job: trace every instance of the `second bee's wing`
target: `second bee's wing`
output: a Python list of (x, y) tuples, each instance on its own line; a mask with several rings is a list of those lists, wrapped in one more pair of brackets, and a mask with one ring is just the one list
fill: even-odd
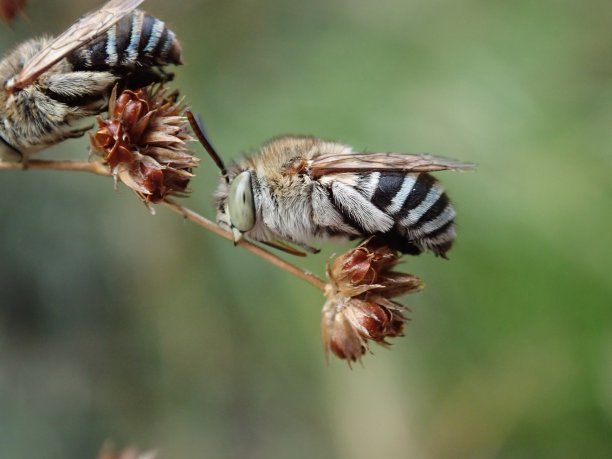
[(325, 154), (314, 157), (309, 164), (310, 175), (314, 178), (333, 173), (346, 173), (386, 171), (411, 172), (428, 172), (446, 170), (472, 170), (475, 165), (441, 157), (425, 154), (421, 155), (396, 153), (350, 153), (346, 154)]
[(26, 63), (20, 73), (7, 84), (7, 90), (23, 88), (35, 81), (39, 76), (72, 51), (84, 45), (110, 28), (124, 16), (139, 6), (145, 0), (111, 0), (98, 10), (89, 13), (82, 17)]

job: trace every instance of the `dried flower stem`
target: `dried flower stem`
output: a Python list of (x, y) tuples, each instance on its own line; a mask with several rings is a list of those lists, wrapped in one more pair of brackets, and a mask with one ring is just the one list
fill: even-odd
[[(242, 247), (270, 263), (290, 273), (299, 278), (304, 280), (323, 292), (325, 288), (325, 282), (317, 276), (307, 271), (305, 271), (258, 246), (243, 239), (236, 244)], [(216, 224), (193, 211), (166, 198), (162, 203), (175, 212), (181, 214), (187, 219), (227, 240), (233, 241), (233, 237), (231, 233), (222, 229)]]
[[(110, 176), (109, 167), (100, 161), (64, 161), (30, 160), (24, 168), (23, 163), (5, 162), (0, 162), (0, 170), (24, 170), (35, 169), (80, 172), (87, 172), (102, 176)], [(326, 284), (321, 278), (286, 261), (258, 246), (243, 239), (237, 244), (270, 263), (309, 283), (323, 292)], [(161, 202), (174, 212), (193, 222), (207, 230), (227, 240), (233, 241), (232, 235), (214, 223), (190, 209), (180, 205), (169, 199), (165, 199)]]
[(63, 161), (41, 160), (29, 160), (26, 164), (17, 162), (4, 162), (0, 161), (0, 170), (23, 170), (36, 169), (79, 172), (87, 172), (103, 176), (110, 176), (111, 174), (107, 166), (98, 161)]

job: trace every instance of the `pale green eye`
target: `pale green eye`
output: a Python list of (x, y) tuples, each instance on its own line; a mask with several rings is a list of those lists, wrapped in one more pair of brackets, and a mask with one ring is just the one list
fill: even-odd
[(250, 230), (255, 225), (255, 209), (251, 183), (251, 176), (249, 171), (244, 171), (233, 180), (229, 190), (228, 200), (229, 214), (232, 226), (242, 232)]

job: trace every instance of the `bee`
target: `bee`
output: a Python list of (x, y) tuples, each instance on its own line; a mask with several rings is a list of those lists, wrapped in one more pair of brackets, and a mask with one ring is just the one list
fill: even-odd
[(133, 89), (172, 78), (161, 69), (166, 64), (181, 64), (181, 47), (174, 34), (161, 20), (135, 9), (145, 0), (111, 0), (99, 9), (84, 16), (55, 39), (39, 38), (26, 41), (7, 54), (0, 62), (0, 82), (4, 87), (0, 91), (0, 160), (25, 161), (34, 153), (66, 139), (82, 136), (91, 126), (83, 127), (81, 123), (85, 118), (101, 113), (115, 84)]
[(455, 210), (440, 182), (427, 172), (447, 170), (470, 170), (474, 165), (435, 156), (395, 153), (356, 153), (350, 146), (309, 136), (284, 136), (273, 139), (262, 146), (257, 154), (238, 160), (227, 169), (207, 138), (199, 121), (191, 114), (187, 114), (195, 133), (221, 170), (221, 178), (215, 196), (218, 224), (233, 233), (235, 243), (243, 237), (264, 243), (297, 255), (305, 255), (287, 245), (291, 243), (311, 252), (318, 251), (308, 245), (313, 241), (329, 239), (355, 239), (374, 235), (387, 245), (404, 253), (417, 255), (427, 250), (445, 258), (455, 239)]

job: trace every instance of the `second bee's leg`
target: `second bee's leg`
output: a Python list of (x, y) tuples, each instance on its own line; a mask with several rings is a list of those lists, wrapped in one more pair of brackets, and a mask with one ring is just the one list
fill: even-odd
[(62, 140), (64, 140), (72, 138), (78, 138), (82, 137), (85, 133), (92, 129), (94, 125), (92, 124), (91, 124), (81, 128), (74, 128), (64, 132), (64, 134), (62, 138)]

